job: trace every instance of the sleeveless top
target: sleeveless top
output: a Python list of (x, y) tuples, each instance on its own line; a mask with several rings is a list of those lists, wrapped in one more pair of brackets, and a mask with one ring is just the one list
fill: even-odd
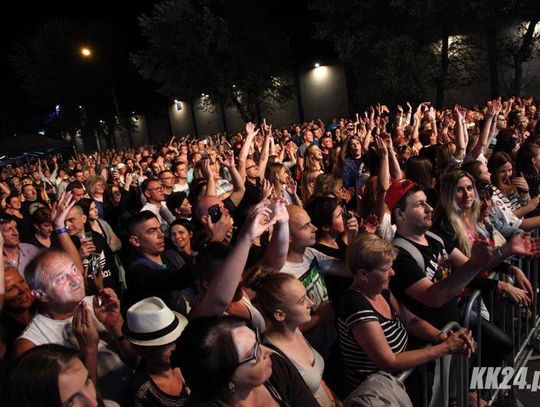
[(263, 334), (266, 330), (266, 327), (264, 318), (260, 312), (251, 302), (248, 296), (244, 292), (241, 301), (247, 308), (250, 315), (250, 319), (254, 327), (258, 328), (259, 332)]
[(282, 356), (286, 356), (289, 361), (295, 366), (311, 392), (317, 400), (320, 405), (324, 407), (333, 405), (333, 402), (331, 401), (321, 383), (325, 364), (324, 360), (320, 354), (314, 349), (304, 337), (297, 327), (297, 330), (313, 352), (314, 356), (314, 362), (312, 366), (306, 366), (298, 362), (288, 354), (283, 351), (274, 343), (271, 340), (268, 336), (265, 336), (263, 343), (271, 345), (271, 349), (281, 352)]

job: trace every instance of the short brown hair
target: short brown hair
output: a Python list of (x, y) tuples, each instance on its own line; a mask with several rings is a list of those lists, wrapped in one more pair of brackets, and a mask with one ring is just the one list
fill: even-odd
[(378, 235), (370, 233), (362, 233), (348, 246), (346, 258), (347, 265), (353, 275), (356, 275), (359, 270), (366, 270), (370, 271), (378, 267), (383, 263), (392, 261), (397, 257), (397, 252), (390, 242), (382, 239)]

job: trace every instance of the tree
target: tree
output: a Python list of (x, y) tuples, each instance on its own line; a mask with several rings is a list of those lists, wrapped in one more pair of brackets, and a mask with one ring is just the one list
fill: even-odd
[(318, 0), (313, 3), (313, 7), (318, 10), (325, 21), (317, 27), (320, 36), (333, 42), (342, 60), (355, 72), (361, 87), (358, 92), (364, 96), (364, 102), (383, 99), (392, 102), (403, 101), (403, 99), (423, 99), (427, 97), (430, 89), (435, 88), (437, 106), (443, 106), (446, 89), (465, 86), (471, 81), (468, 70), (471, 66), (473, 57), (469, 51), (467, 41), (460, 35), (469, 31), (471, 23), (466, 17), (469, 9), (465, 2), (455, 1), (433, 0), (428, 2), (417, 0), (408, 1), (398, 0), (372, 0), (349, 2), (342, 2), (338, 0)]
[(267, 1), (238, 0), (233, 2), (222, 0), (166, 0), (155, 6), (152, 13), (143, 15), (139, 19), (139, 28), (149, 45), (132, 55), (132, 60), (143, 77), (158, 83), (158, 92), (167, 97), (194, 101), (199, 99), (203, 108), (210, 109), (214, 106), (234, 106), (245, 121), (251, 121), (258, 117), (258, 112), (270, 103), (281, 103), (291, 97), (291, 88), (285, 78), (289, 70), (288, 61), (290, 57), (288, 42), (282, 21), (269, 13)]
[[(99, 23), (77, 24), (65, 21), (54, 20), (43, 24), (37, 29), (34, 35), (15, 44), (8, 57), (17, 74), (21, 79), (22, 88), (30, 95), (33, 104), (39, 108), (44, 114), (45, 127), (51, 132), (75, 134), (80, 131), (90, 141), (94, 141), (94, 130), (100, 131), (106, 127), (114, 127), (114, 118), (115, 112), (112, 101), (110, 83), (105, 62), (115, 71), (120, 70), (122, 50), (116, 32), (108, 26)], [(90, 60), (82, 60), (80, 53), (81, 45), (87, 45), (92, 47), (98, 56)], [(112, 139), (107, 136), (109, 145)]]

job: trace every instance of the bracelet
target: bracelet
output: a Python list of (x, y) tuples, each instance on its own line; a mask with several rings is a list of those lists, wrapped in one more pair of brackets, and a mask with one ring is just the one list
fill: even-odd
[(65, 233), (69, 232), (68, 231), (68, 228), (64, 226), (64, 227), (56, 229), (55, 232), (59, 235)]
[(121, 336), (114, 337), (114, 340), (118, 342), (121, 342), (125, 340), (126, 338), (124, 334), (119, 335)]

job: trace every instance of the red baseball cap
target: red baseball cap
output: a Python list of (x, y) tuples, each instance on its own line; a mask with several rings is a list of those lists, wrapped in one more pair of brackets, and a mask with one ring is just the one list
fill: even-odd
[(393, 181), (390, 186), (386, 193), (385, 202), (391, 212), (396, 205), (416, 183), (408, 179), (399, 179)]

